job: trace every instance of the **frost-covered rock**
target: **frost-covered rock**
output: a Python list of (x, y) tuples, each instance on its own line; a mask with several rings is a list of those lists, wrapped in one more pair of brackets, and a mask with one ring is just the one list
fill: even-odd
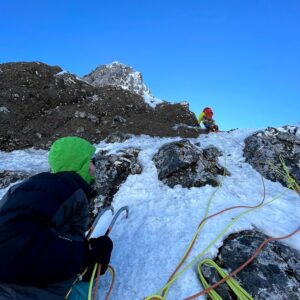
[(187, 140), (181, 140), (164, 145), (159, 149), (158, 153), (154, 155), (153, 159), (158, 171), (158, 178), (168, 186), (173, 187), (178, 184), (182, 185), (184, 187), (199, 187), (208, 184), (216, 187), (219, 183), (217, 175), (229, 174), (230, 173), (217, 162), (217, 158), (221, 152), (213, 146), (211, 146), (203, 150), (197, 147)]
[(140, 150), (132, 148), (122, 150), (117, 154), (106, 155), (103, 153), (97, 153), (96, 158), (96, 170), (94, 187), (97, 191), (99, 195), (96, 199), (94, 205), (93, 209), (93, 213), (96, 214), (100, 208), (110, 205), (112, 201), (114, 195), (118, 190), (120, 186), (126, 179), (130, 174), (139, 174), (142, 172), (142, 168), (138, 161), (138, 155)]
[(83, 77), (85, 81), (97, 87), (110, 86), (117, 86), (135, 93), (141, 95), (147, 94), (151, 95), (149, 88), (144, 84), (141, 73), (136, 71), (130, 67), (124, 64), (115, 61), (114, 63), (99, 66), (93, 71), (89, 74)]
[(11, 184), (19, 180), (23, 180), (30, 177), (33, 174), (26, 173), (28, 172), (18, 171), (9, 171), (8, 170), (0, 172), (0, 187), (1, 189), (7, 187)]
[(300, 139), (297, 133), (298, 128), (294, 126), (285, 126), (281, 128), (276, 128), (268, 127), (266, 130), (257, 132), (245, 140), (244, 155), (246, 159), (246, 162), (250, 163), (257, 171), (265, 177), (273, 181), (278, 181), (287, 187), (287, 178), (284, 173), (284, 168), (280, 160), (282, 158), (290, 174), (299, 185), (300, 183)]
[[(276, 241), (272, 241), (267, 244), (256, 258), (247, 266), (234, 277), (247, 292), (251, 294), (254, 299), (261, 300), (265, 299), (292, 300), (300, 299), (300, 254), (295, 250), (283, 244)], [(224, 242), (223, 246), (219, 250), (218, 256), (215, 260), (217, 264), (226, 270), (233, 271), (239, 267), (248, 260), (259, 246), (267, 237), (263, 234), (254, 230), (247, 230), (229, 236)], [(220, 280), (215, 271), (209, 267), (203, 267), (203, 272), (209, 283), (212, 284)], [(225, 297), (222, 299), (234, 299), (228, 291), (228, 287), (224, 284), (215, 290)]]
[(136, 71), (131, 67), (116, 61), (114, 63), (99, 66), (93, 71), (89, 74), (83, 77), (83, 80), (87, 82), (96, 87), (113, 86), (128, 90), (143, 97), (144, 101), (153, 108), (155, 108), (157, 104), (162, 103), (164, 101), (157, 98), (152, 95), (150, 89), (145, 85), (143, 81), (142, 74)]

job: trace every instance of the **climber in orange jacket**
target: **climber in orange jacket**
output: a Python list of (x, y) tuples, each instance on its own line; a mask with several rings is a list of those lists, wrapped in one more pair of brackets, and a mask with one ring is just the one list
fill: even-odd
[(199, 127), (201, 122), (202, 122), (205, 128), (208, 129), (209, 132), (215, 132), (219, 130), (218, 126), (212, 118), (213, 114), (213, 112), (211, 108), (210, 107), (206, 107), (200, 114), (198, 118), (198, 125)]

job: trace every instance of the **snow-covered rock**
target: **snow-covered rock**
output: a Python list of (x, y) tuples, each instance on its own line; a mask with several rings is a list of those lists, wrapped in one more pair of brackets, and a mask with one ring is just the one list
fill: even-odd
[[(236, 275), (235, 277), (244, 289), (250, 293), (254, 299), (266, 299), (295, 300), (300, 299), (300, 254), (293, 249), (277, 241), (272, 241), (267, 243), (263, 250), (256, 258), (256, 259)], [(267, 236), (256, 230), (246, 230), (229, 236), (224, 242), (223, 246), (219, 250), (217, 258), (215, 259), (218, 265), (227, 270), (233, 271), (239, 267), (252, 256), (255, 251), (259, 246), (267, 237)], [(209, 283), (212, 284), (220, 280), (214, 269), (204, 266), (205, 277), (209, 279)], [(232, 300), (237, 298), (231, 296), (227, 285), (222, 285), (222, 287), (216, 289), (224, 299)]]
[(142, 95), (147, 94), (151, 95), (150, 89), (143, 83), (142, 75), (140, 72), (134, 71), (134, 69), (124, 64), (115, 61), (114, 63), (108, 64), (98, 66), (96, 69), (89, 74), (84, 76), (83, 79), (87, 82), (97, 87), (110, 86), (110, 85), (115, 86), (121, 87), (137, 94)]
[(137, 159), (139, 153), (139, 149), (130, 148), (128, 149), (121, 150), (116, 154), (106, 155), (102, 152), (97, 153), (95, 158), (96, 166), (96, 172), (95, 177), (94, 187), (97, 191), (99, 195), (95, 200), (91, 209), (94, 215), (98, 212), (99, 208), (101, 208), (110, 205), (112, 201), (114, 195), (118, 190), (121, 184), (125, 181), (129, 174), (139, 174), (142, 172), (142, 168), (138, 162)]
[(142, 74), (131, 67), (116, 61), (114, 63), (108, 64), (98, 66), (96, 69), (89, 74), (84, 76), (83, 79), (87, 82), (96, 87), (111, 86), (121, 87), (122, 89), (126, 89), (143, 97), (145, 102), (154, 108), (158, 104), (164, 102), (157, 98), (152, 95), (150, 90), (143, 81)]
[(286, 186), (288, 185), (286, 173), (282, 161), (286, 166), (289, 173), (296, 182), (298, 184), (300, 184), (300, 139), (297, 133), (298, 128), (294, 126), (285, 126), (283, 127), (275, 128), (269, 127), (265, 130), (256, 132), (245, 140), (244, 156), (246, 157), (246, 161), (252, 165), (255, 169), (265, 177), (273, 181), (278, 181)]
[(217, 163), (217, 157), (222, 153), (216, 148), (211, 146), (203, 150), (200, 149), (187, 140), (182, 140), (180, 141), (174, 142), (164, 145), (159, 149), (158, 153), (154, 155), (153, 160), (158, 170), (158, 178), (171, 187), (173, 187), (178, 184), (182, 185), (184, 187), (198, 187), (210, 184), (213, 186), (217, 186), (219, 182), (216, 176), (230, 173)]

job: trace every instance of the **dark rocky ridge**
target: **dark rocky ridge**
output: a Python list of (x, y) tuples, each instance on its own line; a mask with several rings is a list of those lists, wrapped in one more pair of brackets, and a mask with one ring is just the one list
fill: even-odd
[[(46, 148), (58, 137), (70, 135), (80, 136), (94, 143), (104, 139), (110, 134), (116, 131), (138, 135), (142, 134), (165, 137), (170, 136), (195, 137), (199, 135), (200, 130), (193, 127), (196, 123), (196, 117), (185, 105), (177, 104), (171, 104), (167, 102), (157, 105), (155, 109), (146, 104), (141, 96), (120, 88), (111, 86), (98, 88), (91, 85), (71, 74), (62, 72), (61, 68), (57, 66), (50, 66), (37, 62), (25, 63), (12, 63), (0, 64), (0, 151), (10, 151), (29, 147)], [(175, 126), (182, 123), (184, 126)]]

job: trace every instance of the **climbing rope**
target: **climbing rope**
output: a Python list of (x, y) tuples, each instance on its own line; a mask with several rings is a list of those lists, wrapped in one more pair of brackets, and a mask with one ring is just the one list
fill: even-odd
[(110, 271), (112, 279), (111, 284), (110, 286), (106, 297), (105, 300), (108, 300), (112, 291), (114, 285), (115, 279), (115, 272), (114, 268), (110, 265), (108, 267), (109, 272)]
[[(206, 209), (205, 218), (201, 221), (197, 230), (179, 264), (175, 270), (170, 277), (166, 285), (162, 288), (155, 294), (152, 295), (145, 298), (145, 300), (164, 300), (170, 287), (172, 283), (176, 280), (195, 263), (195, 261), (205, 254), (208, 249), (239, 219), (246, 214), (249, 213), (258, 208), (269, 204), (280, 198), (284, 195), (286, 191), (283, 192), (266, 203), (264, 203), (265, 199), (265, 187), (263, 177), (261, 176), (263, 184), (264, 190), (263, 195), (263, 199), (258, 205), (254, 206), (237, 206), (228, 208), (218, 212), (208, 217), (206, 217), (212, 199), (221, 186), (221, 184), (219, 185), (217, 190), (213, 192), (208, 202)], [(215, 216), (230, 210), (237, 208), (243, 208), (241, 207), (247, 208), (251, 208), (236, 216), (221, 232), (209, 245), (188, 264), (184, 269), (177, 273), (190, 253), (192, 248), (195, 243), (196, 239), (198, 236), (201, 229), (206, 221), (211, 218)], [(226, 163), (226, 155), (225, 157), (225, 165)], [(223, 174), (222, 182), (223, 182), (224, 176)]]
[[(200, 222), (200, 223), (189, 245), (188, 246), (186, 251), (180, 261), (178, 265), (174, 271), (171, 275), (167, 282), (167, 284), (172, 280), (190, 253), (204, 224), (204, 222)], [(207, 203), (204, 215), (204, 220), (207, 218), (211, 203), (216, 193), (218, 192), (222, 185), (225, 178), (226, 172), (227, 161), (226, 148), (224, 147), (225, 151), (224, 158), (225, 156), (224, 168), (222, 178), (217, 188), (211, 194)], [(165, 286), (162, 290), (162, 300), (167, 294), (170, 286), (165, 285)]]
[[(94, 293), (93, 300), (94, 300), (97, 298), (97, 294), (99, 290), (98, 286), (99, 284), (99, 280), (95, 279), (96, 273), (96, 269), (97, 271), (97, 277), (99, 278), (101, 270), (101, 264), (95, 264), (91, 277), (89, 287), (88, 296), (88, 300), (90, 300), (92, 295), (93, 286), (94, 280), (95, 282), (94, 289)], [(110, 286), (105, 298), (105, 300), (107, 300), (109, 299), (114, 285), (115, 279), (115, 272), (114, 268), (110, 265), (108, 265), (108, 269), (112, 277)]]
[[(96, 273), (98, 268), (98, 264), (96, 263), (94, 266), (93, 271), (91, 277), (90, 283), (89, 285), (88, 296), (88, 300), (91, 300), (92, 296), (93, 285), (95, 276)], [(93, 293), (96, 294), (97, 294), (97, 290)], [(100, 264), (100, 268), (101, 270), (101, 266)]]
[(252, 262), (261, 251), (262, 249), (268, 242), (280, 240), (288, 238), (294, 235), (299, 232), (300, 232), (300, 225), (297, 229), (290, 233), (286, 235), (279, 237), (270, 237), (264, 240), (260, 245), (255, 251), (253, 255), (243, 264), (238, 268), (222, 279), (216, 283), (210, 286), (204, 290), (196, 294), (184, 299), (185, 300), (192, 300), (197, 298), (200, 296), (210, 292), (210, 291), (214, 289), (223, 283), (230, 278), (234, 276)]
[[(203, 276), (201, 267), (205, 264), (205, 265), (209, 265), (215, 268), (219, 275), (223, 278), (227, 277), (228, 275), (225, 271), (216, 264), (213, 260), (209, 259), (205, 259), (198, 264), (198, 274), (201, 282), (204, 288), (206, 289), (210, 286), (207, 282), (204, 276)], [(237, 281), (232, 278), (227, 278), (226, 282), (237, 297), (240, 300), (253, 300), (252, 296), (248, 293), (239, 285)], [(216, 300), (222, 300), (222, 298), (216, 291), (212, 289), (208, 293), (211, 299)]]
[(278, 167), (273, 164), (273, 163), (269, 161), (268, 163), (273, 170), (278, 174), (284, 178), (286, 179), (287, 186), (288, 188), (293, 190), (298, 193), (299, 197), (300, 195), (300, 187), (297, 183), (295, 179), (291, 176), (289, 171), (282, 156), (283, 155), (279, 155), (279, 159), (282, 166), (283, 171)]

